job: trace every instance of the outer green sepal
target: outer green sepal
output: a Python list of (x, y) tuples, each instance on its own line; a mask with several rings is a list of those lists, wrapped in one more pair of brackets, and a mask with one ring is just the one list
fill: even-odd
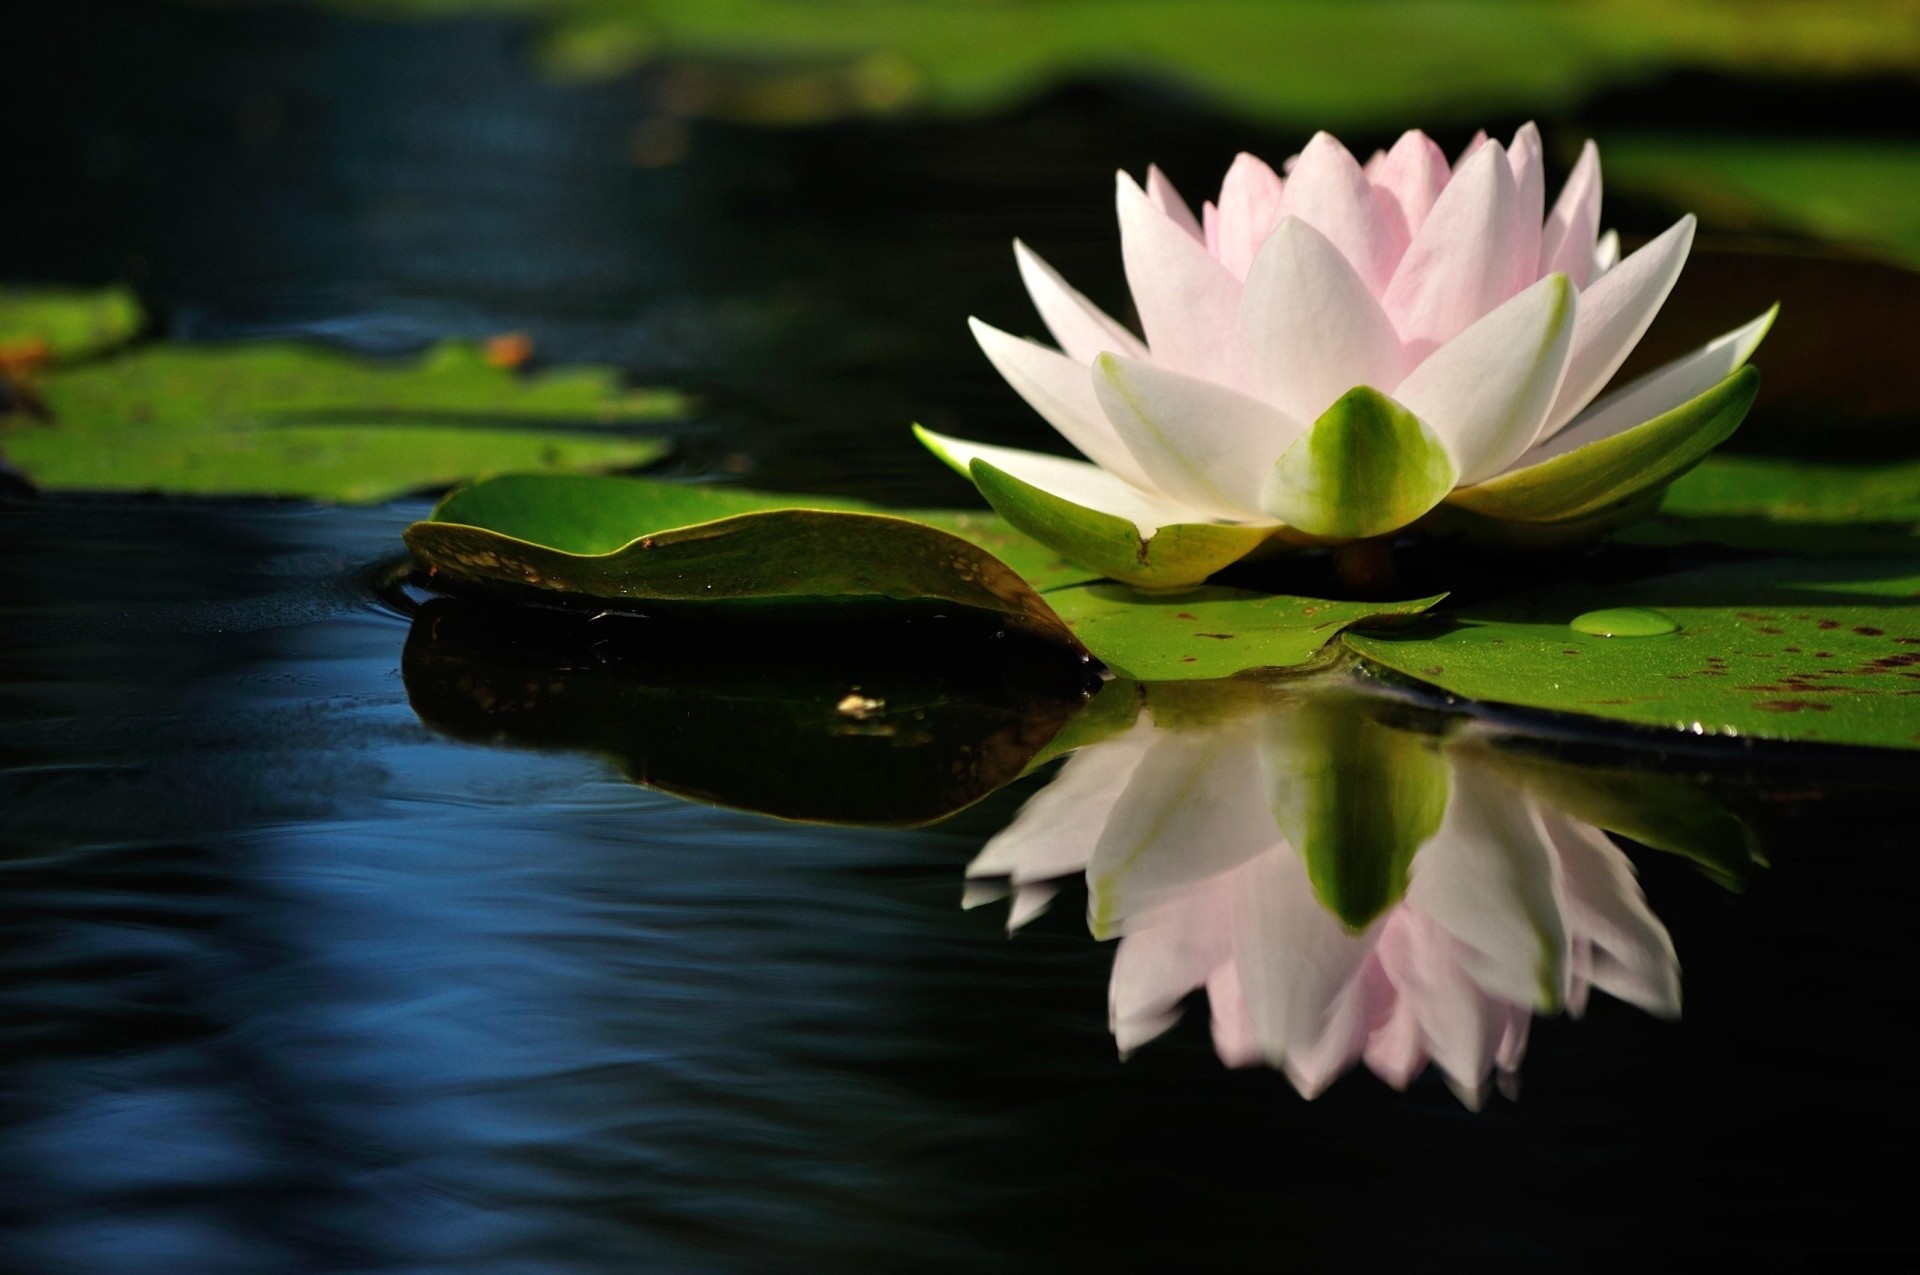
[(1484, 516), (1510, 522), (1557, 523), (1587, 518), (1651, 489), (1665, 486), (1700, 462), (1715, 447), (1733, 433), (1750, 409), (1758, 388), (1759, 370), (1748, 364), (1690, 401), (1622, 432), (1453, 493), (1446, 503)]
[(1280, 458), (1269, 477), (1262, 498), (1263, 507), (1296, 529), (1329, 539), (1358, 539), (1386, 534), (1407, 526), (1443, 500), (1458, 478), (1458, 470), (1439, 438), (1422, 420), (1388, 396), (1368, 386), (1357, 386), (1338, 399)]
[(1044, 491), (976, 458), (969, 467), (969, 476), (983, 496), (1007, 522), (1071, 560), (1139, 589), (1166, 590), (1198, 586), (1214, 573), (1250, 554), (1271, 536), (1273, 528), (1215, 524), (1172, 524), (1159, 528), (1153, 536), (1143, 539), (1132, 521), (1082, 506)]

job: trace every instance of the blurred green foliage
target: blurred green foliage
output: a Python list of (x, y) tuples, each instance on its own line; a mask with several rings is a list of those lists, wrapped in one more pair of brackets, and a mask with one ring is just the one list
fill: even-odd
[[(235, 495), (304, 496), (351, 502), (374, 501), (492, 471), (632, 468), (659, 458), (668, 444), (635, 428), (684, 413), (687, 404), (674, 392), (625, 390), (611, 370), (587, 368), (521, 374), (478, 346), (447, 342), (408, 362), (375, 361), (306, 345), (274, 342), (211, 346), (150, 343), (80, 363), (0, 365), (0, 456), (42, 488)], [(114, 344), (142, 326), (138, 305), (124, 292), (19, 295), (0, 289), (0, 312), (17, 347), (68, 353)]]

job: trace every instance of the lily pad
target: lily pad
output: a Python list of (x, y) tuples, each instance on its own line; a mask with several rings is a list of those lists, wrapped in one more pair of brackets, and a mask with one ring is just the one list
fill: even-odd
[(17, 287), (0, 289), (0, 361), (10, 354), (23, 361), (30, 357), (56, 361), (76, 359), (121, 345), (138, 333), (145, 320), (137, 298), (126, 288), (91, 290), (59, 288)]
[(1439, 598), (1399, 603), (1346, 603), (1211, 587), (1158, 599), (1115, 584), (1087, 584), (1091, 574), (1059, 559), (988, 514), (947, 511), (885, 511), (856, 502), (614, 477), (508, 475), (457, 491), (405, 535), (416, 560), (440, 582), (517, 601), (583, 602), (685, 614), (737, 611), (845, 617), (849, 609), (967, 608), (998, 625), (1094, 655), (1120, 675), (1161, 680), (1209, 679), (1309, 663), (1345, 627), (1366, 618), (1417, 613)]
[[(1367, 660), (1467, 699), (1577, 714), (1689, 733), (1906, 748), (1920, 748), (1920, 554), (1906, 558), (1792, 558), (1717, 567), (1611, 586), (1565, 585), (1466, 609), (1441, 621), (1391, 634), (1347, 634), (1343, 642)], [(1607, 637), (1575, 631), (1570, 622), (1594, 609), (1648, 607), (1674, 620), (1676, 632), (1652, 637)]]
[(1670, 487), (1663, 509), (1666, 513), (1697, 517), (1758, 516), (1791, 523), (1920, 524), (1920, 460), (1893, 460), (1866, 464), (1821, 462), (1752, 455), (1713, 457)]
[(1249, 673), (1310, 665), (1344, 629), (1366, 620), (1419, 614), (1439, 602), (1444, 595), (1401, 602), (1341, 602), (1210, 586), (1172, 597), (1149, 597), (1117, 584), (1096, 584), (1055, 591), (1046, 597), (1084, 645), (1116, 674), (1141, 681), (1183, 681), (1232, 677)]
[(609, 369), (564, 369), (523, 376), (489, 362), (481, 350), (465, 344), (443, 344), (416, 360), (390, 364), (292, 343), (227, 346), (154, 345), (78, 367), (53, 369), (35, 384), (39, 410), (0, 419), (0, 451), (39, 487), (61, 489), (294, 496), (370, 502), (499, 469), (628, 469), (657, 459), (668, 446), (636, 430), (685, 412), (685, 400), (675, 392), (624, 390)]
[(1677, 205), (1695, 209), (1711, 221), (1780, 228), (1875, 249), (1907, 264), (1920, 264), (1920, 208), (1912, 197), (1920, 181), (1920, 145), (1909, 139), (1758, 138), (1629, 135), (1604, 137), (1602, 144), (1609, 182), (1664, 194)]
[(927, 605), (966, 608), (1023, 633), (1078, 649), (1077, 639), (1029, 583), (998, 557), (959, 533), (968, 524), (1005, 545), (1010, 534), (979, 515), (938, 514), (953, 530), (849, 502), (629, 479), (514, 475), (486, 481), (448, 497), (429, 521), (414, 524), (405, 535), (416, 560), (432, 574), (461, 586), (515, 597), (652, 605), (656, 609), (715, 608), (828, 612), (853, 606)]

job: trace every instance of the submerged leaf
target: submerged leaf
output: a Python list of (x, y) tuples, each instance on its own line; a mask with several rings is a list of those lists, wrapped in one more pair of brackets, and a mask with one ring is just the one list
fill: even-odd
[(489, 363), (482, 350), (447, 343), (408, 363), (379, 362), (303, 345), (275, 343), (229, 346), (152, 345), (108, 360), (50, 372), (37, 388), (46, 419), (5, 418), (0, 450), (35, 483), (46, 488), (317, 497), (364, 502), (448, 484), (490, 469), (628, 468), (657, 459), (668, 445), (635, 429), (685, 411), (684, 400), (671, 392), (626, 390), (604, 369), (562, 369), (523, 377)]
[[(1468, 608), (1439, 625), (1393, 634), (1348, 634), (1344, 643), (1368, 660), (1468, 699), (1585, 715), (1706, 735), (1729, 735), (1920, 749), (1920, 555), (1901, 559), (1794, 558), (1723, 566), (1617, 585), (1568, 584)], [(1649, 637), (1606, 637), (1575, 631), (1570, 622), (1584, 613), (1607, 607), (1643, 607), (1660, 611), (1678, 626), (1674, 633)]]

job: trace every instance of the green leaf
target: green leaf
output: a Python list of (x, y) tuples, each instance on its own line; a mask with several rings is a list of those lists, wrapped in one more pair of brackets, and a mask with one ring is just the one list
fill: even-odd
[(1073, 635), (1031, 586), (998, 558), (952, 532), (903, 517), (778, 496), (627, 479), (528, 475), (499, 477), (451, 496), (429, 521), (414, 524), (405, 534), (416, 561), (439, 579), (521, 600), (548, 597), (649, 604), (654, 607), (832, 610), (853, 604), (959, 606), (987, 614), (1015, 630), (1079, 650)]
[(502, 609), (467, 599), (438, 598), (421, 609), (408, 637), (401, 668), (412, 707), (429, 726), (465, 740), (602, 753), (635, 783), (698, 800), (796, 820), (882, 826), (916, 826), (945, 818), (1019, 777), (1087, 699), (1088, 669), (1059, 649), (1001, 642), (948, 627), (784, 628), (776, 658), (768, 658), (764, 632), (581, 614), (549, 608)]
[(0, 424), (0, 449), (33, 481), (46, 488), (315, 497), (370, 502), (497, 469), (625, 468), (647, 463), (667, 450), (663, 440), (634, 433), (635, 427), (682, 413), (686, 404), (670, 392), (623, 390), (610, 370), (569, 369), (524, 376), (490, 365), (479, 350), (459, 343), (439, 346), (417, 361), (395, 365), (289, 343), (221, 347), (159, 345), (47, 375), (38, 389), (51, 421), (9, 418)]
[(63, 361), (84, 357), (126, 343), (141, 329), (145, 316), (131, 290), (116, 287), (102, 290), (26, 287), (0, 288), (0, 351), (43, 347), (48, 358)]
[[(1920, 554), (1903, 559), (1792, 559), (1742, 563), (1615, 585), (1570, 584), (1470, 607), (1440, 623), (1394, 634), (1348, 634), (1344, 643), (1371, 662), (1469, 699), (1577, 714), (1704, 735), (1726, 735), (1910, 748), (1920, 743)], [(1646, 638), (1602, 637), (1575, 631), (1569, 623), (1585, 612), (1613, 607), (1645, 607), (1662, 612), (1679, 626), (1676, 633)]]
[(1046, 597), (1087, 649), (1118, 675), (1142, 681), (1185, 681), (1231, 677), (1256, 671), (1292, 668), (1312, 663), (1329, 643), (1346, 628), (1372, 618), (1414, 615), (1435, 605), (1444, 595), (1402, 602), (1344, 602), (1266, 594), (1214, 586), (1172, 597), (1144, 597), (1123, 586), (1097, 583), (1051, 592)]
[(1447, 503), (1490, 518), (1508, 521), (1551, 523), (1587, 518), (1673, 480), (1698, 463), (1740, 425), (1757, 394), (1759, 372), (1747, 365), (1689, 402), (1613, 436), (1585, 444), (1523, 468), (1454, 492)]
[(1869, 464), (1835, 463), (1752, 455), (1713, 457), (1673, 485), (1663, 507), (1667, 513), (1693, 517), (1757, 516), (1794, 524), (1920, 524), (1920, 460), (1890, 460)]
[(1368, 386), (1358, 386), (1341, 396), (1281, 457), (1267, 481), (1262, 505), (1293, 527), (1310, 535), (1338, 539), (1357, 539), (1387, 534), (1410, 524), (1442, 501), (1460, 475), (1444, 445), (1429, 427), (1391, 398)]
[(1151, 538), (1143, 540), (1132, 521), (1084, 507), (1026, 483), (980, 459), (974, 459), (969, 473), (979, 491), (1008, 523), (1067, 558), (1105, 576), (1144, 590), (1174, 590), (1192, 587), (1259, 548), (1272, 535), (1272, 528), (1211, 524), (1174, 524), (1160, 527)]
[(1447, 761), (1433, 739), (1385, 725), (1367, 714), (1356, 697), (1305, 698), (1294, 710), (1269, 714), (1266, 721), (1272, 807), (1279, 827), (1302, 858), (1317, 898), (1350, 929), (1362, 930), (1404, 897), (1414, 853), (1440, 828), (1449, 801), (1450, 775)]
[(1678, 206), (1692, 208), (1711, 221), (1723, 224), (1771, 226), (1864, 246), (1911, 264), (1920, 264), (1920, 208), (1912, 194), (1920, 185), (1920, 145), (1909, 139), (1768, 138), (1642, 134), (1605, 137), (1602, 142), (1609, 185), (1660, 193)]

